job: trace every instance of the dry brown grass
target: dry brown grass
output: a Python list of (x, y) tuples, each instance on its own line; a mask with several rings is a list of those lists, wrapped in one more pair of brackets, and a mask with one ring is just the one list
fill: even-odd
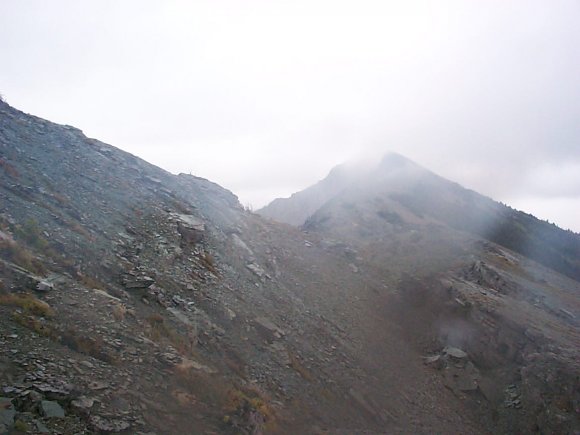
[(292, 351), (288, 350), (288, 354), (290, 361), (290, 366), (302, 377), (306, 380), (310, 382), (314, 382), (314, 377), (307, 368), (303, 366), (299, 359), (297, 357)]
[(127, 312), (127, 309), (124, 305), (120, 304), (115, 304), (112, 310), (112, 314), (115, 320), (119, 322), (123, 321)]
[(236, 417), (241, 416), (249, 410), (259, 413), (264, 418), (264, 432), (268, 433), (276, 430), (276, 413), (271, 404), (271, 400), (267, 394), (255, 385), (236, 388), (232, 388), (228, 393), (224, 408), (225, 414), (223, 420), (226, 424), (232, 422)]
[(21, 225), (17, 225), (14, 230), (14, 234), (17, 239), (22, 240), (29, 246), (38, 250), (42, 252), (46, 251), (49, 247), (48, 241), (43, 237), (42, 230), (37, 221), (33, 219), (28, 219)]
[(83, 226), (76, 222), (69, 222), (69, 226), (72, 231), (82, 236), (89, 241), (94, 241), (95, 237), (85, 228)]
[(19, 179), (19, 173), (15, 167), (4, 159), (5, 158), (0, 158), (0, 166), (8, 176), (14, 179)]
[(149, 326), (149, 338), (155, 342), (160, 343), (167, 340), (180, 354), (186, 356), (192, 354), (194, 349), (194, 337), (190, 336), (190, 334), (186, 337), (178, 333), (165, 319), (162, 315), (156, 313), (149, 316), (147, 319)]
[(45, 302), (38, 299), (33, 294), (17, 294), (9, 293), (7, 294), (0, 294), (0, 305), (15, 308), (11, 316), (13, 321), (40, 335), (55, 339), (56, 333), (48, 320), (53, 318), (55, 314), (54, 310)]
[(59, 193), (53, 191), (52, 196), (60, 206), (66, 206), (69, 204), (69, 200), (63, 195)]
[(91, 277), (91, 276), (80, 273), (78, 275), (77, 273), (78, 279), (78, 281), (86, 287), (86, 288), (93, 289), (105, 290), (106, 286), (101, 282), (95, 278)]
[(21, 267), (36, 275), (46, 275), (46, 269), (42, 263), (32, 255), (29, 251), (19, 244), (13, 241), (7, 240), (0, 240), (0, 257)]
[(76, 233), (81, 235), (82, 236), (86, 239), (92, 241), (93, 237), (89, 231), (84, 227), (80, 224), (76, 222), (72, 222), (70, 228), (72, 230)]
[(0, 294), (0, 305), (17, 307), (21, 309), (26, 313), (41, 317), (49, 318), (54, 316), (54, 310), (45, 302), (38, 299), (33, 294), (14, 294), (11, 293), (7, 294)]
[(213, 256), (209, 253), (208, 252), (204, 252), (202, 256), (200, 258), (202, 264), (206, 269), (212, 273), (217, 276), (218, 272), (215, 264), (215, 260)]
[(73, 350), (90, 356), (113, 365), (119, 364), (117, 356), (105, 347), (103, 339), (99, 336), (91, 337), (84, 335), (72, 330), (65, 331), (67, 332), (62, 333), (60, 339), (61, 343)]
[(25, 314), (21, 312), (12, 312), (12, 320), (24, 327), (28, 329), (41, 336), (47, 337), (53, 339), (53, 340), (57, 338), (57, 334), (54, 328), (48, 323), (44, 322), (33, 316)]

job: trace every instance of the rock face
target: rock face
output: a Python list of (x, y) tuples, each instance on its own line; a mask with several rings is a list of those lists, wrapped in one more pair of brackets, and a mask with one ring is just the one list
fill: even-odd
[[(372, 179), (354, 176), (347, 167), (335, 172), (294, 218), (306, 221), (307, 233), (245, 211), (234, 195), (212, 182), (188, 175), (175, 176), (104, 143), (85, 137), (79, 130), (27, 115), (0, 102), (0, 391), (0, 431), (64, 434), (83, 433), (246, 433), (572, 433), (579, 428), (577, 402), (580, 283), (494, 243), (474, 236), (468, 227), (456, 228), (485, 208), (477, 197), (397, 156), (383, 161)], [(537, 241), (546, 235), (523, 223)], [(577, 236), (560, 233), (563, 245)], [(451, 200), (459, 209), (438, 208)], [(505, 210), (489, 202), (487, 212)], [(429, 191), (421, 184), (426, 178), (434, 183)], [(570, 265), (575, 265), (574, 249), (568, 250)]]

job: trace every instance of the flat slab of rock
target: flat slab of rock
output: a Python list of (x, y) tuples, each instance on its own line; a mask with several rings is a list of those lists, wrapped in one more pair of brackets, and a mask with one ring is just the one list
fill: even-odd
[(464, 351), (458, 348), (450, 346), (448, 346), (443, 349), (443, 353), (457, 359), (463, 359), (468, 357), (468, 354)]
[(94, 404), (94, 399), (88, 397), (82, 396), (71, 402), (71, 407), (76, 410), (82, 413), (88, 414), (93, 406)]
[(173, 314), (179, 321), (186, 325), (190, 326), (194, 326), (194, 323), (189, 319), (185, 313), (175, 308), (167, 308), (167, 310)]
[(38, 282), (35, 288), (37, 291), (42, 292), (46, 292), (54, 290), (54, 285), (51, 283), (45, 280), (42, 280)]
[(441, 355), (432, 355), (434, 356), (430, 356), (424, 357), (424, 363), (427, 365), (435, 364), (441, 361)]
[(12, 427), (14, 423), (14, 419), (16, 412), (12, 404), (12, 399), (0, 397), (0, 433), (3, 433)]
[(254, 320), (255, 323), (266, 330), (277, 338), (280, 338), (285, 335), (285, 332), (278, 327), (274, 322), (269, 319), (265, 317), (259, 317)]
[(265, 275), (265, 271), (258, 265), (255, 263), (250, 263), (246, 265), (246, 268), (252, 272), (257, 276), (260, 278), (261, 278)]
[(186, 243), (191, 243), (196, 244), (203, 240), (205, 231), (205, 225), (203, 221), (195, 216), (191, 215), (172, 213), (172, 217), (176, 219), (178, 224), (178, 230), (182, 237), (182, 241)]
[(99, 416), (93, 416), (90, 420), (91, 425), (93, 428), (101, 433), (113, 433), (122, 432), (128, 430), (132, 425), (128, 422), (123, 420), (115, 419), (110, 419)]
[(147, 276), (125, 276), (122, 281), (125, 288), (130, 289), (145, 289), (153, 285), (156, 281), (152, 278)]
[(43, 400), (40, 405), (40, 410), (42, 415), (47, 418), (64, 418), (65, 414), (64, 410), (57, 402), (53, 401), (49, 401)]
[(199, 231), (205, 231), (205, 225), (203, 221), (195, 216), (191, 215), (184, 214), (172, 213), (172, 217), (176, 218), (179, 222), (181, 224), (188, 228)]

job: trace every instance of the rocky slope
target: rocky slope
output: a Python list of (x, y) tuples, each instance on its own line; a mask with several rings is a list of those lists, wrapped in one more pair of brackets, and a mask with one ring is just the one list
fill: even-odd
[(323, 222), (349, 222), (340, 214), (312, 220), (307, 231), (270, 221), (243, 210), (233, 194), (206, 180), (186, 175), (175, 176), (111, 146), (85, 137), (79, 130), (29, 116), (0, 101), (0, 433), (308, 433), (459, 433), (570, 432), (578, 429), (579, 283), (495, 244), (398, 208), (405, 221), (386, 225), (383, 237), (365, 236), (365, 219), (350, 221), (362, 230), (335, 231)]

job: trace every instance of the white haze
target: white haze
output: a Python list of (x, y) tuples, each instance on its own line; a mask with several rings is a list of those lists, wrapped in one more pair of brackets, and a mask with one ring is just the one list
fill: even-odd
[(88, 135), (120, 147), (170, 171), (192, 173), (215, 181), (239, 195), (241, 202), (258, 207), (278, 196), (285, 196), (323, 178), (332, 166), (352, 157), (393, 150), (442, 175), (475, 190), (580, 232), (580, 4), (577, 0), (465, 1), (183, 1), (104, 0), (86, 1), (3, 0), (0, 6), (0, 91), (9, 103), (27, 112), (81, 128)]

